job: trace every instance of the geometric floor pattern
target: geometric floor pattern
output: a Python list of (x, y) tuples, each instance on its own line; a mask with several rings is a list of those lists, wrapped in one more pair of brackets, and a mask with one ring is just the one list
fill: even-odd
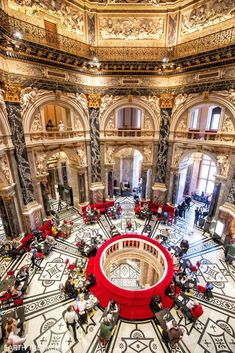
[[(54, 250), (41, 263), (43, 271), (31, 271), (29, 287), (24, 302), (26, 317), (26, 343), (32, 347), (32, 352), (42, 353), (46, 352), (53, 353), (100, 353), (104, 352), (97, 339), (102, 310), (98, 307), (93, 318), (95, 323), (88, 321), (87, 334), (78, 328), (77, 334), (79, 342), (75, 342), (71, 333), (67, 329), (62, 317), (62, 313), (69, 303), (73, 303), (73, 299), (66, 299), (59, 293), (59, 284), (64, 283), (68, 275), (64, 262), (67, 258), (71, 262), (84, 260), (78, 253), (75, 244), (79, 237), (90, 243), (92, 234), (100, 234), (103, 242), (110, 237), (108, 230), (111, 221), (104, 215), (100, 216), (100, 221), (94, 225), (84, 225), (82, 218), (74, 208), (68, 208), (60, 213), (61, 220), (74, 220), (73, 234), (66, 240), (58, 240)], [(183, 237), (189, 241), (190, 247), (186, 257), (194, 264), (200, 259), (202, 265), (196, 274), (198, 282), (203, 284), (207, 281), (212, 281), (214, 285), (213, 293), (214, 297), (209, 300), (205, 300), (200, 293), (194, 292), (193, 297), (197, 298), (203, 305), (204, 313), (195, 324), (189, 323), (183, 318), (178, 317), (175, 309), (171, 309), (172, 314), (184, 330), (184, 337), (177, 347), (171, 348), (170, 352), (177, 353), (235, 353), (235, 269), (224, 261), (223, 247), (214, 242), (208, 234), (203, 234), (201, 230), (187, 223), (187, 216), (185, 220), (178, 220), (176, 224), (167, 227), (171, 234), (165, 246), (178, 245)], [(130, 321), (119, 319), (111, 342), (107, 351), (109, 353), (160, 353), (169, 351), (161, 339), (161, 333), (159, 327), (154, 320)], [(123, 214), (119, 219), (112, 221), (121, 233), (125, 233), (126, 220), (130, 219), (136, 233), (145, 235), (144, 231), (145, 221), (135, 218), (133, 210), (133, 197), (128, 197), (117, 198), (123, 209)], [(11, 262), (0, 258), (0, 276), (4, 279), (7, 271), (21, 267), (30, 262), (26, 254), (24, 256)], [(150, 222), (152, 226), (152, 237), (155, 238), (166, 225), (157, 224), (155, 215)], [(2, 345), (0, 351), (8, 352), (7, 348)]]

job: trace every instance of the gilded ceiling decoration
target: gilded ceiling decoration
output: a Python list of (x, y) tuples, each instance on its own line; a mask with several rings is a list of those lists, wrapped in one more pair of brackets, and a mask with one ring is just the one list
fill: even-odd
[(164, 30), (164, 19), (161, 17), (103, 17), (99, 19), (99, 32), (101, 39), (123, 39), (132, 40), (153, 39), (158, 39), (162, 38)]
[(84, 36), (84, 14), (81, 12), (79, 12), (77, 7), (64, 1), (36, 0), (14, 0), (13, 3), (17, 5), (19, 10), (29, 15), (38, 15), (39, 17), (41, 11), (45, 12), (57, 17), (61, 22), (62, 26), (69, 31), (76, 32), (80, 36)]
[(209, 26), (217, 24), (226, 20), (230, 19), (235, 16), (235, 0), (212, 0), (205, 2), (201, 5), (182, 15), (181, 35), (183, 35), (198, 31)]

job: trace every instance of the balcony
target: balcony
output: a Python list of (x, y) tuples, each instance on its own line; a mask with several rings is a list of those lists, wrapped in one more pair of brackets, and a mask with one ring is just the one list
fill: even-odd
[(155, 132), (153, 131), (155, 130), (143, 130), (145, 129), (140, 130), (136, 130), (130, 129), (132, 130), (124, 129), (115, 129), (113, 130), (105, 130), (104, 132), (104, 136), (107, 137), (118, 137), (125, 138), (134, 137), (132, 138), (138, 137), (143, 138), (150, 137), (154, 137)]
[(189, 130), (187, 131), (175, 131), (173, 135), (173, 139), (176, 140), (184, 139), (185, 140), (192, 140), (201, 141), (212, 142), (216, 144), (220, 144), (221, 142), (227, 144), (232, 145), (230, 144), (235, 144), (235, 134), (233, 133), (210, 131)]
[(86, 135), (85, 131), (72, 130), (68, 130), (63, 132), (59, 132), (58, 130), (50, 130), (52, 131), (33, 132), (29, 132), (31, 133), (24, 135), (26, 136), (26, 140), (31, 143), (36, 142), (44, 142), (46, 141), (51, 142), (51, 140), (55, 141), (56, 140), (65, 140), (71, 139), (69, 140), (79, 139), (83, 139), (87, 136)]

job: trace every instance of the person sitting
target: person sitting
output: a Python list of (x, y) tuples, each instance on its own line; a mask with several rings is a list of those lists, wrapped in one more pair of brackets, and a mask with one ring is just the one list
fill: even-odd
[(17, 298), (22, 296), (22, 290), (23, 286), (21, 282), (20, 281), (16, 279), (14, 286), (12, 286), (11, 290), (10, 288), (10, 292), (12, 296), (12, 297), (16, 298), (17, 296)]
[(6, 325), (3, 331), (4, 331), (4, 334), (5, 338), (8, 338), (11, 332), (13, 331), (17, 334), (19, 334), (21, 330), (19, 326), (18, 328), (18, 323), (16, 319), (14, 318), (9, 318), (7, 321)]
[(151, 300), (150, 305), (149, 305), (151, 310), (155, 313), (158, 312), (163, 309), (163, 305), (161, 301), (161, 297), (160, 295), (156, 295), (154, 296), (153, 296)]
[(20, 268), (19, 272), (17, 274), (16, 279), (21, 282), (25, 281), (29, 276), (29, 267), (27, 266), (22, 266), (24, 267)]
[(86, 253), (87, 258), (88, 257), (95, 256), (97, 252), (97, 248), (96, 244), (91, 244), (88, 249)]
[(107, 308), (107, 314), (112, 314), (112, 315), (117, 313), (119, 312), (119, 308), (118, 305), (115, 300), (114, 301), (113, 299), (109, 301)]
[(22, 245), (20, 241), (16, 239), (13, 239), (12, 242), (12, 246), (11, 255), (14, 260), (17, 256), (19, 256), (24, 253), (23, 249), (21, 252), (21, 247)]
[(113, 327), (111, 322), (108, 316), (105, 316), (102, 320), (100, 325), (99, 338), (105, 345), (109, 339), (110, 339)]
[(87, 280), (89, 287), (91, 287), (95, 285), (96, 283), (96, 278), (94, 274), (90, 273), (89, 272), (87, 279)]
[(77, 291), (74, 286), (73, 280), (71, 276), (69, 276), (65, 283), (64, 289), (64, 293), (70, 297), (74, 297), (77, 296)]
[(78, 245), (78, 249), (83, 256), (86, 256), (86, 254), (85, 250), (86, 244), (84, 240), (85, 239), (81, 239), (80, 243)]
[(196, 300), (195, 301), (194, 299), (193, 304), (189, 309), (184, 311), (185, 314), (189, 319), (192, 322), (196, 320), (198, 318), (203, 314), (203, 309), (201, 304)]
[(177, 292), (176, 294), (176, 287), (174, 282), (172, 281), (171, 281), (167, 288), (165, 290), (165, 295), (166, 295), (173, 299), (174, 300), (176, 296)]

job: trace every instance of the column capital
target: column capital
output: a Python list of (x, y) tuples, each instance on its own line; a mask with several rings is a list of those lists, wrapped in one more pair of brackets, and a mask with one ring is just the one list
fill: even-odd
[(174, 99), (174, 95), (169, 93), (162, 93), (164, 94), (160, 94), (160, 108), (173, 108)]
[(99, 94), (88, 94), (88, 107), (91, 108), (98, 108), (100, 107), (101, 99), (101, 95)]
[(21, 86), (19, 84), (15, 84), (5, 83), (4, 86), (4, 99), (6, 102), (10, 102), (19, 103), (20, 101), (21, 90)]

